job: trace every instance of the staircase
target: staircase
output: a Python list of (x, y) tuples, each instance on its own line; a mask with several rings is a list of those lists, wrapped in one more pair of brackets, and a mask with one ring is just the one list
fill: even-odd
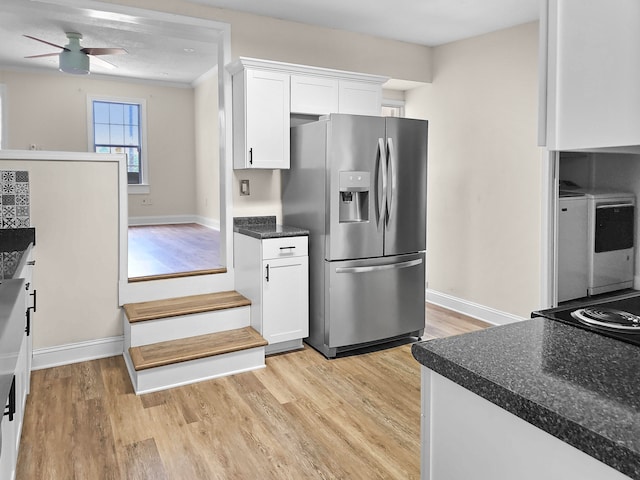
[(250, 301), (235, 291), (230, 291), (129, 304), (124, 305), (124, 358), (136, 394), (142, 394), (265, 367), (265, 347), (268, 343), (250, 325)]

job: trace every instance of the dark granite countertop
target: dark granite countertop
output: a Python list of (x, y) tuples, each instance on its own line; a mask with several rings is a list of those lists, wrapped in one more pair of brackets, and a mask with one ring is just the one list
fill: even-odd
[(11, 279), (22, 267), (25, 254), (30, 245), (35, 245), (35, 228), (20, 228), (18, 229), (0, 229), (0, 279)]
[(421, 364), (519, 417), (634, 479), (640, 479), (640, 348), (617, 340), (545, 318), (536, 318), (524, 321), (451, 337), (420, 342), (412, 345), (412, 354)]
[(309, 231), (301, 228), (276, 224), (276, 216), (259, 216), (257, 217), (234, 217), (234, 232), (250, 236), (254, 238), (261, 239), (277, 238), (299, 236), (309, 236)]

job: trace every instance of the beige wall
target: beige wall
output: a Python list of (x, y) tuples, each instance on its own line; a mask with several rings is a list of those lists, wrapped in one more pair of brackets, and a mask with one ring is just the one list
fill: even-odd
[(28, 170), (30, 175), (31, 225), (36, 228), (36, 237), (34, 282), (37, 290), (37, 311), (33, 327), (33, 342), (36, 349), (122, 335), (121, 313), (117, 303), (118, 283), (118, 178), (117, 163), (70, 161), (24, 161), (0, 160), (0, 170)]
[(434, 79), (431, 85), (407, 92), (406, 115), (430, 120), (428, 187), (428, 287), (433, 290), (504, 312), (524, 317), (539, 306), (541, 219), (541, 153), (537, 145), (537, 58), (538, 24), (533, 23), (434, 48)]
[(106, 0), (111, 3), (208, 19), (229, 23), (231, 27), (232, 57), (245, 56), (257, 58), (383, 75), (398, 79), (427, 82), (431, 81), (431, 51), (429, 47), (350, 32), (320, 27), (228, 10), (210, 7), (182, 0)]
[(220, 201), (219, 184), (220, 180), (219, 147), (218, 94), (218, 79), (217, 68), (198, 83), (194, 89), (195, 115), (195, 155), (196, 159), (195, 170), (196, 213), (199, 217), (216, 222), (219, 229), (220, 215)]
[(80, 77), (55, 73), (34, 73), (0, 70), (0, 84), (5, 84), (7, 93), (8, 137), (7, 149), (29, 149), (30, 144), (36, 144), (39, 150), (64, 151), (88, 151), (87, 95), (101, 95), (145, 99), (147, 107), (148, 150), (152, 205), (142, 207), (140, 195), (129, 195), (129, 216), (182, 215), (193, 215), (196, 209), (195, 200), (194, 94), (192, 88), (180, 88), (102, 79), (95, 77)]

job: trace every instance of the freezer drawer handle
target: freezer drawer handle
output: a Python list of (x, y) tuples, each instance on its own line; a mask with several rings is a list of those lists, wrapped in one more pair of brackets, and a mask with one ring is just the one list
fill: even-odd
[(634, 205), (630, 203), (620, 203), (616, 204), (600, 204), (596, 206), (596, 209), (605, 209), (614, 208), (629, 207), (633, 207)]
[(420, 264), (424, 261), (421, 259), (417, 259), (415, 260), (407, 261), (399, 263), (393, 264), (380, 265), (363, 267), (336, 267), (336, 273), (364, 273), (380, 271), (406, 268), (415, 266)]

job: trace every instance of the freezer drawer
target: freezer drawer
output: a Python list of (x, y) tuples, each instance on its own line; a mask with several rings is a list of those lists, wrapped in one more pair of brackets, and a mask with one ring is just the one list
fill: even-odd
[(364, 343), (375, 342), (417, 332), (421, 335), (425, 326), (425, 256), (423, 252), (415, 254), (360, 260), (325, 262), (325, 279), (328, 283), (325, 288), (327, 295), (325, 299), (325, 346), (331, 350)]

